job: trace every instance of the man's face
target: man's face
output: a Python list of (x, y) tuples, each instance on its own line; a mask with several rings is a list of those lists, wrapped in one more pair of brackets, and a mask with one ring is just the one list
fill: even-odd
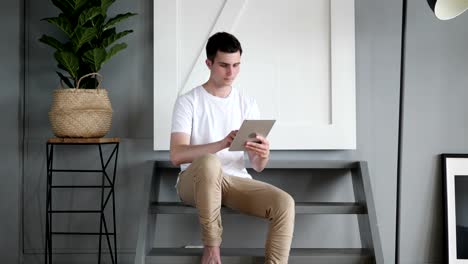
[(227, 53), (218, 51), (213, 61), (207, 59), (206, 63), (211, 72), (211, 76), (210, 77), (218, 87), (225, 86), (231, 86), (236, 77), (240, 70), (240, 60), (241, 56), (239, 51), (234, 53)]

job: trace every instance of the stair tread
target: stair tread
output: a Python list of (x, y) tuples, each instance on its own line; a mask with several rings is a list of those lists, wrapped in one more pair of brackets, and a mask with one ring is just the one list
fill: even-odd
[[(322, 257), (372, 257), (372, 253), (369, 249), (363, 248), (292, 248), (289, 256)], [(201, 256), (203, 248), (152, 248), (148, 254), (148, 256)], [(247, 256), (260, 257), (264, 256), (265, 250), (264, 248), (221, 248), (221, 255), (226, 256)]]
[[(282, 160), (270, 159), (265, 169), (356, 169), (359, 165), (359, 161), (337, 160)], [(179, 167), (174, 165), (168, 160), (155, 160), (155, 165), (160, 168), (175, 169), (179, 169)], [(250, 162), (247, 162), (246, 167), (247, 169), (251, 169)]]
[[(365, 214), (366, 212), (365, 206), (361, 204), (353, 202), (296, 202), (296, 214)], [(184, 204), (180, 202), (153, 202), (151, 205), (151, 213), (156, 214), (196, 214), (197, 212), (196, 208)], [(229, 208), (222, 207), (221, 212), (225, 214), (238, 214), (238, 212)]]

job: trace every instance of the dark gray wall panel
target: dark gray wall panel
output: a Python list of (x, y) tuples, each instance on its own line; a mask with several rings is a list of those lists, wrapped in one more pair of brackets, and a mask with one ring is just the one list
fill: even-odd
[(0, 153), (1, 167), (0, 174), (2, 183), (0, 185), (0, 216), (1, 220), (0, 231), (0, 254), (4, 263), (17, 263), (20, 259), (20, 238), (21, 228), (20, 213), (21, 167), (20, 160), (22, 151), (20, 151), (21, 145), (21, 106), (20, 97), (22, 86), (21, 77), (22, 73), (21, 66), (22, 57), (21, 59), (22, 46), (20, 41), (22, 37), (22, 25), (21, 21), (22, 15), (21, 1), (12, 0), (2, 1), (2, 7), (0, 10), (0, 31), (2, 35), (0, 42), (0, 85), (1, 89), (0, 104), (1, 121), (0, 130)]

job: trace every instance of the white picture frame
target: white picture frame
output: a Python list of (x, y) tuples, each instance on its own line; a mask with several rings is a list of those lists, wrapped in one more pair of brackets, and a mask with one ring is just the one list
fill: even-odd
[(468, 264), (468, 210), (463, 210), (463, 208), (468, 209), (468, 154), (441, 154), (442, 164), (442, 171), (444, 187), (445, 230), (446, 254), (446, 263), (451, 264)]
[[(154, 102), (154, 134), (153, 149), (159, 151), (169, 150), (171, 118), (174, 103), (177, 97), (205, 81), (207, 76), (204, 51), (204, 46), (208, 37), (217, 31), (227, 31), (239, 37), (244, 48), (243, 61), (243, 69), (234, 84), (243, 92), (256, 99), (259, 106), (262, 119), (277, 119), (276, 124), (270, 135), (270, 146), (272, 150), (323, 150), (356, 149), (355, 32), (354, 0), (288, 1), (209, 0), (205, 1), (154, 0)], [(274, 36), (281, 40), (281, 47), (267, 52), (260, 50), (266, 45), (257, 43), (269, 37)], [(299, 36), (308, 36), (304, 39), (299, 38), (295, 40), (288, 35), (298, 25), (310, 25), (312, 33), (301, 27)], [(257, 23), (252, 23), (252, 13), (261, 17), (264, 11), (269, 21), (261, 20)], [(264, 25), (267, 31), (249, 30), (257, 25)], [(304, 72), (295, 74), (296, 70), (287, 71), (293, 65)], [(264, 57), (280, 52), (280, 56), (267, 58), (272, 60), (267, 62)], [(287, 8), (292, 8), (301, 14), (288, 13)], [(282, 19), (295, 23), (284, 25)], [(265, 69), (264, 75), (257, 74), (259, 70)], [(254, 32), (265, 32), (269, 34), (261, 35)], [(275, 26), (271, 26), (271, 22), (279, 21)], [(297, 60), (305, 56), (309, 59)], [(199, 24), (205, 27), (196, 28)], [(318, 80), (312, 84), (310, 80)]]

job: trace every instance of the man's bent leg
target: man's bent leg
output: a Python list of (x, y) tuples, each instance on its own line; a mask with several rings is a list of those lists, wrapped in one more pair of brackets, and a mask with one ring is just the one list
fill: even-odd
[(179, 176), (179, 181), (177, 186), (179, 195), (182, 201), (187, 204), (194, 206), (198, 209), (199, 223), (200, 221), (202, 232), (202, 240), (205, 246), (220, 246), (221, 242), (222, 228), (221, 216), (220, 212), (222, 197), (222, 184), (223, 176), (221, 164), (217, 157), (211, 154), (208, 154), (194, 160), (190, 166)]
[(226, 192), (223, 202), (226, 206), (237, 210), (243, 213), (269, 219), (270, 222), (266, 244), (265, 261), (266, 264), (287, 264), (293, 235), (295, 211), (295, 203), (293, 199), (289, 194), (274, 186), (260, 181), (232, 176), (225, 176), (229, 191)]

